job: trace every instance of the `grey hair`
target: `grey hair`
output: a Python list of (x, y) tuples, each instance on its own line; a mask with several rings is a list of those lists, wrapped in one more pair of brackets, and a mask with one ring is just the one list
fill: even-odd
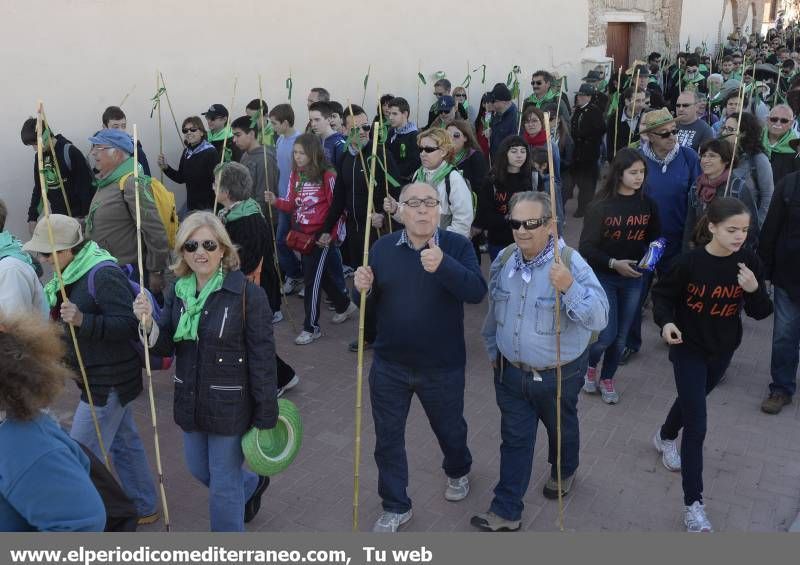
[(515, 193), (512, 197), (509, 204), (509, 213), (513, 210), (516, 205), (522, 202), (537, 202), (541, 204), (543, 209), (543, 213), (542, 218), (548, 220), (552, 218), (551, 209), (551, 203), (549, 195), (546, 192), (530, 191), (521, 192)]
[(247, 167), (237, 162), (227, 162), (221, 168), (220, 178), (218, 190), (227, 192), (231, 200), (235, 202), (247, 200), (253, 196), (253, 183), (251, 175)]
[(402, 188), (399, 197), (401, 199), (408, 189), (412, 187), (417, 186), (423, 185), (429, 188), (436, 194), (438, 199), (438, 192), (437, 188), (428, 183), (422, 182), (414, 182), (407, 184)]
[(781, 109), (788, 110), (793, 117), (795, 114), (793, 109), (787, 104), (778, 104), (774, 106), (773, 105), (772, 111), (776, 110), (777, 109)]

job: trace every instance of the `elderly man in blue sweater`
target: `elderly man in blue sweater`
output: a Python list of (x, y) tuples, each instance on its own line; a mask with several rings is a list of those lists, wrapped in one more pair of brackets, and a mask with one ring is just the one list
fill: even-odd
[[(588, 361), (588, 348), (592, 333), (601, 331), (607, 324), (609, 307), (605, 293), (591, 268), (578, 252), (566, 247), (562, 239), (555, 240), (551, 231), (552, 220), (549, 196), (538, 192), (519, 192), (511, 198), (509, 219), (515, 242), (500, 253), (490, 267), (490, 306), (482, 333), (494, 372), (496, 399), (501, 412), (500, 475), (489, 510), (471, 518), (472, 525), (485, 531), (515, 531), (520, 528), (523, 499), (530, 481), (538, 424), (540, 419), (547, 431), (549, 443), (548, 458), (551, 469), (543, 491), (545, 497), (558, 499), (557, 446), (557, 381), (556, 318), (560, 316), (560, 352), (562, 388), (561, 409), (561, 491), (565, 496), (572, 487), (578, 466), (579, 434), (577, 403)], [(560, 248), (561, 262), (555, 263), (555, 245)], [(560, 293), (560, 312), (555, 311), (556, 293)]]
[(443, 468), (448, 480), (444, 497), (450, 501), (463, 500), (469, 492), (468, 476), (472, 460), (467, 444), (467, 425), (463, 415), (465, 378), (464, 303), (479, 304), (488, 290), (470, 241), (458, 234), (438, 229), (440, 210), (437, 189), (423, 182), (406, 185), (400, 195), (399, 210), (405, 229), (379, 238), (370, 251), (369, 266), (356, 269), (354, 283), (357, 291), (368, 293), (368, 307), (376, 310), (377, 336), (373, 345), (374, 357), (369, 377), (371, 404), (376, 436), (375, 458), (379, 473), (379, 490), (384, 510), (372, 530), (378, 532), (394, 532), (412, 517), (411, 501), (407, 494), (408, 470), (404, 437), (406, 421), (412, 397), (416, 392), (444, 454)]

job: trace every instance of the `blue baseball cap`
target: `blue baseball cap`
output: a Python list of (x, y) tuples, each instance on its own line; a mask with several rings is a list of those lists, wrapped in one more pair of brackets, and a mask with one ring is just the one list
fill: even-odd
[(110, 146), (124, 151), (129, 154), (133, 154), (134, 150), (132, 137), (128, 133), (123, 130), (117, 129), (102, 129), (93, 136), (89, 138), (90, 144), (96, 145)]
[(438, 113), (448, 112), (455, 107), (455, 100), (453, 96), (448, 95), (444, 95), (438, 98)]

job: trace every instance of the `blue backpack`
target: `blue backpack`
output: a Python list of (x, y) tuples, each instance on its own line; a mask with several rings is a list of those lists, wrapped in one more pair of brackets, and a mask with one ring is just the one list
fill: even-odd
[[(96, 295), (95, 276), (98, 270), (105, 268), (114, 268), (120, 270), (125, 275), (129, 285), (135, 297), (141, 293), (142, 289), (139, 284), (130, 278), (133, 268), (129, 265), (122, 268), (116, 263), (112, 261), (102, 261), (94, 266), (89, 272), (88, 277), (88, 288), (90, 296), (96, 300)], [(151, 353), (149, 354), (151, 370), (166, 370), (171, 368), (174, 358), (158, 356)], [(148, 289), (143, 289), (151, 303), (153, 320), (157, 323), (161, 318), (162, 314), (162, 310), (158, 303)], [(146, 368), (145, 361), (145, 347), (139, 339), (130, 340), (131, 345), (136, 351), (139, 356), (142, 368)]]

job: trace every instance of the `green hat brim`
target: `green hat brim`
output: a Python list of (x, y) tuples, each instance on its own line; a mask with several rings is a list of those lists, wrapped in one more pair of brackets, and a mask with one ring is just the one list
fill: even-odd
[(274, 428), (267, 430), (261, 430), (253, 428), (243, 435), (241, 442), (242, 450), (249, 467), (258, 474), (264, 476), (273, 476), (283, 471), (292, 463), (300, 449), (302, 443), (303, 429), (302, 422), (299, 411), (294, 403), (286, 399), (278, 399), (278, 420)]

